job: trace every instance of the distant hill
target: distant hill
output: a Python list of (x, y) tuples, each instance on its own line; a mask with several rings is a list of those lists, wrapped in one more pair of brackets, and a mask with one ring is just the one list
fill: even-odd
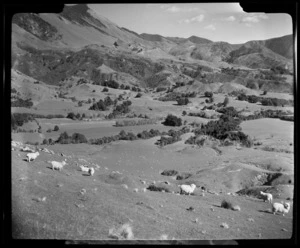
[(146, 40), (151, 41), (159, 42), (163, 41), (164, 37), (160, 35), (156, 34), (149, 34), (144, 33), (140, 34), (140, 36), (141, 37)]
[(265, 41), (265, 45), (266, 47), (274, 52), (283, 56), (286, 58), (291, 59), (293, 58), (293, 52), (294, 54), (293, 47), (293, 39), (292, 35), (288, 35), (280, 37), (266, 40)]
[[(231, 44), (223, 41), (215, 42), (205, 38), (192, 35), (188, 38), (174, 37), (167, 37), (157, 34), (149, 34), (145, 33), (139, 34), (124, 27), (120, 27), (108, 19), (99, 15), (87, 5), (80, 5), (66, 6), (61, 14), (47, 14), (19, 13), (14, 16), (12, 22), (12, 68), (19, 71), (28, 76), (49, 84), (57, 85), (71, 76), (82, 77), (88, 79), (96, 77), (102, 78), (102, 71), (97, 72), (95, 77), (95, 70), (103, 65), (113, 69), (116, 73), (116, 77), (121, 82), (125, 78), (126, 83), (159, 85), (165, 82), (173, 84), (177, 82), (197, 80), (204, 81), (205, 75), (200, 75), (197, 70), (197, 66), (207, 67), (207, 71), (220, 70), (224, 67), (242, 68), (247, 70), (256, 69), (270, 69), (277, 66), (292, 69), (293, 47), (292, 35), (257, 41), (251, 41), (241, 44)], [(184, 71), (185, 66), (189, 69)], [(162, 72), (168, 70), (167, 74)]]
[(186, 39), (196, 44), (203, 44), (212, 43), (212, 41), (207, 39), (195, 36), (192, 36)]

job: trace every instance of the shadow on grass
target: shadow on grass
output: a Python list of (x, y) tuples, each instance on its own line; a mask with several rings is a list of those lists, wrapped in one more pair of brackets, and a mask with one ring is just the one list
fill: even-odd
[(272, 214), (274, 213), (270, 210), (258, 210), (258, 212), (269, 213), (267, 214)]

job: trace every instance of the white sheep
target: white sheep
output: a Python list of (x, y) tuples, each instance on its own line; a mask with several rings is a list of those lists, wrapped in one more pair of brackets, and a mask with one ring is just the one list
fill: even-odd
[(26, 156), (29, 163), (31, 160), (35, 160), (39, 155), (39, 152), (35, 152), (33, 153), (28, 153)]
[(265, 192), (260, 191), (261, 196), (262, 195), (265, 202), (268, 201), (270, 203), (272, 203), (273, 199), (273, 198), (272, 194), (268, 193), (263, 193)]
[(93, 175), (95, 171), (93, 167), (89, 168), (88, 172), (90, 176), (94, 176)]
[(66, 161), (67, 160), (65, 160), (61, 162), (53, 161), (47, 161), (52, 164), (52, 170), (56, 169), (57, 170), (62, 171), (60, 170), (64, 167), (63, 166), (67, 164)]
[(272, 211), (274, 215), (278, 212), (281, 213), (283, 213), (283, 216), (289, 212), (290, 208), (290, 203), (285, 202), (283, 203), (273, 203), (272, 207)]
[(78, 166), (80, 167), (81, 171), (85, 172), (89, 172), (89, 170), (90, 168), (83, 165)]
[(179, 193), (183, 194), (187, 194), (189, 195), (194, 192), (194, 191), (196, 187), (196, 185), (194, 184), (190, 184), (192, 185), (179, 185), (181, 192)]

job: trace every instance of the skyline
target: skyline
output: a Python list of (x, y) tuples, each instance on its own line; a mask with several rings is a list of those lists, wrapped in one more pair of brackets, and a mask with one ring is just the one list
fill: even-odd
[(222, 41), (234, 44), (244, 43), (251, 40), (264, 40), (282, 36), (292, 34), (292, 18), (287, 14), (245, 13), (238, 3), (206, 3), (186, 4), (176, 3), (174, 4), (88, 4), (88, 6), (101, 16), (105, 17), (119, 26), (129, 29), (137, 33), (157, 34), (166, 37), (176, 37), (187, 38), (191, 36), (196, 36), (208, 39), (214, 41)]

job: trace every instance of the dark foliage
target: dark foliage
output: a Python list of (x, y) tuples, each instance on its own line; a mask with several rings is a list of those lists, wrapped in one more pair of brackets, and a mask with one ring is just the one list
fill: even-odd
[(161, 175), (168, 176), (173, 176), (178, 174), (178, 171), (174, 170), (164, 170), (161, 174)]
[(20, 107), (29, 108), (33, 106), (33, 101), (32, 103), (31, 99), (28, 99), (24, 100), (20, 98), (16, 97), (16, 100), (11, 102), (11, 107)]
[(108, 80), (110, 81), (106, 81), (102, 82), (102, 86), (105, 86), (111, 88), (118, 89), (120, 85), (119, 84), (119, 83), (113, 80)]
[(247, 101), (250, 103), (262, 102), (261, 103), (262, 105), (267, 106), (287, 106), (285, 105), (293, 106), (294, 104), (293, 100), (289, 100), (274, 98), (266, 98), (253, 95), (248, 96), (244, 94), (240, 94), (237, 96), (237, 100), (243, 101)]
[(208, 91), (207, 90), (204, 94), (205, 97), (207, 97), (211, 98), (213, 95), (213, 93)]
[(178, 117), (171, 114), (169, 114), (166, 118), (164, 122), (163, 123), (164, 125), (169, 126), (181, 126), (182, 124), (182, 119)]
[(226, 96), (223, 103), (224, 107), (226, 107), (229, 103), (229, 98)]
[(177, 100), (177, 104), (180, 105), (186, 105), (190, 102), (188, 98), (186, 97), (182, 98), (178, 98)]
[(231, 106), (232, 107), (226, 107), (220, 108), (216, 111), (225, 115), (227, 115), (233, 117), (239, 117), (239, 114), (235, 108)]
[(62, 144), (79, 143), (86, 143), (88, 142), (86, 138), (83, 134), (77, 133), (75, 133), (71, 136), (69, 136), (67, 132), (62, 132), (59, 137), (56, 141), (56, 143)]
[(142, 95), (140, 92), (134, 97), (136, 98), (140, 98)]
[(56, 124), (53, 130), (54, 131), (58, 131), (59, 129), (59, 128)]
[(223, 200), (221, 203), (221, 207), (227, 209), (233, 209), (233, 204), (227, 200)]
[(102, 91), (103, 92), (108, 92), (110, 90), (106, 87), (104, 87)]

